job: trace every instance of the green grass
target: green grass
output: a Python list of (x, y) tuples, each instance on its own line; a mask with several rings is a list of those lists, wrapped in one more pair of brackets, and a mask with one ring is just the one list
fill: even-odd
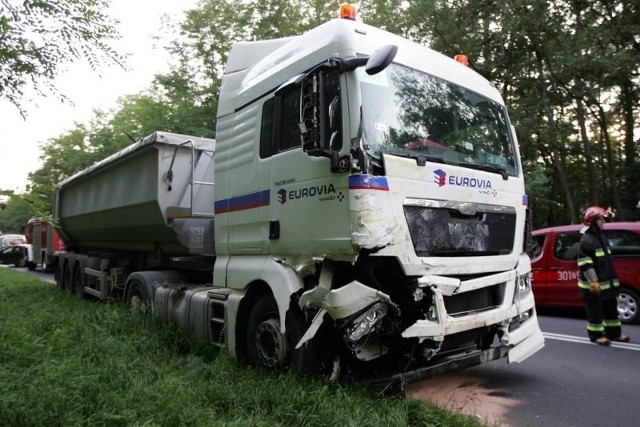
[(181, 332), (159, 324), (150, 316), (128, 310), (120, 304), (81, 300), (39, 280), (6, 268), (0, 268), (0, 426), (337, 426), (480, 426), (478, 419), (450, 413), (415, 400), (398, 398), (381, 398), (358, 386), (330, 383), (289, 373), (277, 375), (253, 369), (214, 349), (191, 345)]

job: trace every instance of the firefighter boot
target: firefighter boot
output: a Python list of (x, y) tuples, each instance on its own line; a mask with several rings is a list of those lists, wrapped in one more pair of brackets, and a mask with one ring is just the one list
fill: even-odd
[(603, 336), (591, 341), (599, 345), (605, 346), (609, 346), (611, 342), (607, 337), (606, 337)]
[(621, 342), (625, 342), (625, 343), (630, 341), (630, 337), (626, 335), (621, 335), (617, 337), (611, 339), (612, 341)]

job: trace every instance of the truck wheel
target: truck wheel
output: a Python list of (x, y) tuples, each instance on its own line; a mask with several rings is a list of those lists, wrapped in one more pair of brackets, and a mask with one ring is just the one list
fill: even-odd
[(55, 280), (56, 284), (56, 287), (61, 290), (64, 290), (64, 264), (61, 262), (59, 262), (56, 267), (56, 269), (54, 275)]
[(125, 299), (126, 304), (131, 308), (137, 305), (143, 307), (146, 312), (150, 308), (151, 303), (150, 298), (147, 294), (144, 284), (140, 280), (134, 279), (129, 282), (126, 294)]
[(72, 266), (69, 262), (69, 264), (67, 264), (64, 270), (64, 276), (63, 274), (64, 280), (64, 289), (68, 291), (70, 293), (74, 293), (75, 291), (73, 285), (73, 273)]
[(251, 365), (263, 367), (272, 370), (282, 369), (288, 362), (289, 345), (286, 335), (281, 334), (279, 314), (277, 305), (273, 298), (264, 296), (259, 298), (252, 309), (248, 320), (247, 333), (247, 348), (248, 358)]
[[(263, 296), (257, 300), (248, 318), (247, 333), (247, 355), (250, 364), (272, 370), (280, 370), (290, 366), (302, 373), (318, 376), (327, 376), (331, 373), (333, 358), (328, 357), (328, 353), (322, 351), (319, 336), (309, 341), (300, 349), (294, 348), (306, 330), (308, 325), (299, 309), (293, 305), (287, 310), (286, 333), (282, 334), (280, 330), (280, 321), (278, 308), (276, 303), (271, 296)], [(323, 359), (327, 363), (322, 363)]]
[(74, 288), (73, 292), (81, 299), (87, 298), (84, 290), (83, 271), (83, 267), (79, 264), (75, 270), (74, 277)]
[(626, 324), (631, 324), (638, 323), (640, 319), (639, 307), (640, 303), (640, 298), (637, 293), (627, 288), (622, 288), (619, 293), (617, 298), (619, 319)]
[(33, 271), (36, 269), (36, 264), (33, 262), (27, 262), (27, 266), (28, 270)]

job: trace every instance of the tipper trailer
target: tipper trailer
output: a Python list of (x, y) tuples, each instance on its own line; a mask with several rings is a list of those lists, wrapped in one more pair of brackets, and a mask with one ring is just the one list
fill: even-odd
[(449, 370), (507, 357), (509, 362), (520, 362), (544, 346), (531, 291), (531, 266), (525, 248), (529, 238), (530, 220), (516, 135), (497, 89), (470, 68), (418, 44), (351, 19), (336, 19), (294, 38), (236, 43), (230, 52), (222, 81), (216, 125), (216, 140), (161, 132), (155, 133), (59, 184), (54, 212), (69, 252), (57, 256), (57, 284), (81, 296), (143, 300), (166, 322), (179, 325), (192, 339), (223, 348), (236, 357), (273, 370), (291, 366), (304, 372), (331, 377), (347, 376), (360, 380), (410, 382)]

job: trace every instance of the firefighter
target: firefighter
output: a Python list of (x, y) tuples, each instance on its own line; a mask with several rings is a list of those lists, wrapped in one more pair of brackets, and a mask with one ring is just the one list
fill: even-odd
[(578, 285), (581, 296), (585, 301), (587, 320), (587, 328), (589, 339), (599, 345), (609, 345), (611, 341), (629, 342), (631, 338), (622, 334), (621, 323), (618, 317), (617, 306), (617, 296), (620, 286), (612, 263), (610, 243), (602, 231), (606, 220), (610, 220), (612, 214), (600, 206), (593, 206), (586, 209), (583, 220), (585, 227), (581, 238), (578, 259), (579, 274)]

